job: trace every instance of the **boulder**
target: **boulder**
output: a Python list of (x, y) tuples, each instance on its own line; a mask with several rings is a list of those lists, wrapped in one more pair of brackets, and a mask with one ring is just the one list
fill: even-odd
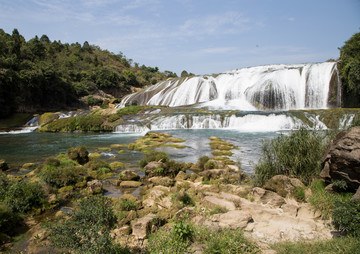
[(323, 159), (323, 168), (321, 172), (320, 176), (324, 178), (328, 181), (340, 180), (344, 180), (347, 184), (348, 190), (355, 191), (359, 188), (360, 184), (360, 127), (358, 126), (350, 129), (337, 135), (334, 140), (330, 143), (327, 151)]
[(6, 160), (0, 160), (0, 171), (5, 171), (9, 169), (8, 164), (4, 161)]
[(141, 186), (142, 183), (137, 181), (123, 181), (120, 183), (120, 187), (127, 188), (137, 188), (137, 187)]
[(255, 201), (259, 201), (263, 204), (266, 204), (272, 207), (281, 207), (285, 202), (284, 198), (272, 191), (267, 190), (257, 187), (255, 187), (250, 194), (251, 197), (254, 198)]
[(87, 147), (81, 146), (80, 146), (73, 148), (69, 148), (67, 151), (67, 156), (71, 159), (78, 162), (78, 163), (82, 165), (86, 164), (89, 160), (89, 153), (86, 148)]
[(297, 187), (305, 188), (304, 184), (298, 179), (296, 178), (292, 178), (288, 176), (282, 175), (276, 175), (267, 181), (264, 186), (265, 189), (275, 192), (278, 194), (283, 197), (287, 197), (292, 195)]
[(103, 191), (103, 183), (102, 185), (101, 181), (97, 180), (94, 180), (87, 182), (87, 185), (88, 189), (90, 192), (95, 194), (100, 193)]
[(134, 223), (132, 227), (132, 235), (136, 237), (138, 239), (146, 239), (150, 232), (151, 234), (151, 229), (154, 221), (155, 220), (153, 219), (157, 217), (153, 214), (149, 214), (146, 216), (141, 218)]
[(122, 181), (138, 181), (140, 178), (140, 176), (136, 173), (132, 171), (128, 170), (125, 170), (120, 173), (119, 174), (119, 180)]
[(155, 176), (160, 174), (155, 173), (157, 169), (165, 168), (167, 166), (164, 163), (155, 161), (152, 161), (148, 163), (145, 167), (145, 175), (149, 177)]
[(174, 185), (175, 181), (169, 177), (153, 177), (148, 180), (148, 181), (154, 185), (155, 186), (160, 185), (164, 186), (169, 187)]

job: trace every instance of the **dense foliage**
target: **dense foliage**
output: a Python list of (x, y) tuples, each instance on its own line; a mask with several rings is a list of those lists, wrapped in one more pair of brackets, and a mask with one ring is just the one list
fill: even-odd
[(340, 49), (340, 58), (339, 64), (342, 81), (344, 89), (344, 97), (343, 101), (345, 107), (360, 107), (360, 32), (353, 35)]
[[(21, 112), (32, 112), (38, 110), (57, 110), (68, 107), (78, 107), (82, 105), (79, 101), (81, 97), (95, 94), (99, 89), (118, 97), (130, 92), (132, 86), (137, 87), (153, 84), (168, 77), (172, 77), (177, 75), (169, 71), (161, 73), (158, 68), (142, 66), (125, 57), (122, 53), (115, 54), (85, 42), (82, 45), (78, 43), (69, 44), (58, 41), (52, 41), (45, 35), (26, 41), (16, 28), (11, 35), (0, 29), (0, 108), (1, 106), (0, 117), (5, 117), (16, 111)], [(91, 105), (97, 99), (89, 96), (89, 100), (83, 100)]]
[(290, 135), (281, 135), (270, 141), (264, 142), (262, 150), (262, 156), (255, 168), (255, 183), (261, 186), (269, 179), (274, 176), (280, 174), (298, 177), (301, 180), (306, 184), (310, 183), (312, 179), (318, 176), (321, 170), (321, 160), (327, 145), (326, 139), (319, 132), (311, 131), (301, 128), (300, 130), (291, 132)]
[(71, 218), (63, 223), (60, 223), (51, 227), (50, 240), (55, 247), (68, 249), (75, 253), (128, 253), (119, 246), (114, 244), (109, 234), (111, 229), (113, 228), (116, 222), (116, 217), (112, 209), (111, 199), (100, 196), (93, 196), (81, 200), (78, 209)]
[(356, 200), (338, 200), (335, 202), (332, 217), (333, 221), (332, 222), (336, 229), (349, 234), (359, 237), (360, 235), (360, 201), (355, 199)]

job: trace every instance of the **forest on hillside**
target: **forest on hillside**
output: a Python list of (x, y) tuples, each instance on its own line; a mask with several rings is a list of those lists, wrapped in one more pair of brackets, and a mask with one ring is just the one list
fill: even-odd
[(97, 99), (92, 96), (101, 90), (118, 98), (131, 92), (132, 87), (143, 87), (177, 75), (170, 71), (160, 72), (158, 67), (149, 67), (135, 63), (121, 53), (115, 54), (97, 46), (91, 45), (86, 41), (82, 45), (78, 43), (71, 44), (49, 39), (47, 35), (37, 36), (27, 41), (15, 28), (10, 36), (0, 28), (0, 118), (6, 117), (15, 112), (29, 112), (57, 110), (82, 107), (98, 103)]

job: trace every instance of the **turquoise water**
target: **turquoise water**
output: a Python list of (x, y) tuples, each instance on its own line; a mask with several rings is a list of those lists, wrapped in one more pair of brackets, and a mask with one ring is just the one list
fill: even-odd
[[(5, 159), (12, 168), (20, 167), (23, 163), (30, 162), (41, 163), (46, 157), (55, 156), (61, 152), (65, 152), (70, 147), (85, 145), (90, 152), (95, 152), (97, 147), (107, 147), (112, 144), (127, 144), (133, 142), (142, 135), (111, 133), (42, 133), (30, 132), (32, 133), (10, 134), (6, 134), (0, 135), (0, 159)], [(229, 130), (209, 129), (193, 130), (183, 129), (181, 130), (173, 130), (161, 131), (172, 134), (175, 137), (181, 138), (185, 140), (186, 149), (178, 149), (170, 147), (166, 147), (159, 149), (168, 152), (171, 158), (177, 161), (190, 162), (195, 162), (203, 155), (211, 156), (211, 150), (209, 146), (209, 137), (216, 136), (221, 138), (238, 146), (239, 150), (233, 150), (234, 155), (230, 158), (237, 162), (240, 162), (244, 171), (252, 174), (254, 165), (258, 161), (261, 151), (262, 141), (274, 138), (279, 134), (276, 132), (263, 132), (246, 133)], [(140, 159), (144, 156), (141, 152), (124, 150), (126, 151), (119, 155), (116, 150), (108, 152), (102, 152), (103, 157), (112, 160), (117, 160), (132, 164), (136, 167)]]

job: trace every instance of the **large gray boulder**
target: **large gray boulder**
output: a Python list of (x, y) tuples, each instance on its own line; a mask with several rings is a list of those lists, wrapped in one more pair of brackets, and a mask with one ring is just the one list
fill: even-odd
[(323, 169), (320, 176), (324, 178), (328, 181), (335, 180), (344, 180), (346, 183), (349, 190), (355, 191), (359, 188), (360, 184), (360, 126), (352, 128), (348, 131), (340, 133), (335, 138), (330, 144), (328, 148), (327, 152), (324, 157), (323, 164)]

